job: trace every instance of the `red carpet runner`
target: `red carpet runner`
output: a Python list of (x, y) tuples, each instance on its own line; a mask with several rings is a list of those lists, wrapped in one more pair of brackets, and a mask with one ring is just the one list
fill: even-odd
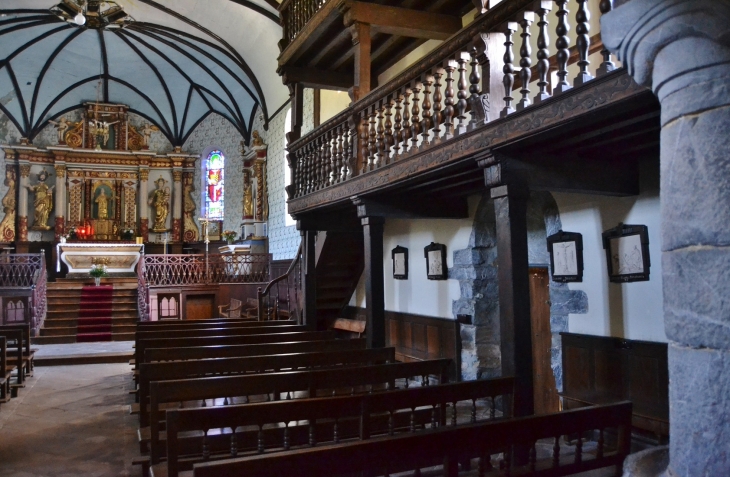
[(111, 341), (112, 321), (112, 309), (113, 285), (107, 285), (105, 286), (84, 286), (81, 293), (79, 314), (77, 324), (77, 342), (88, 342)]

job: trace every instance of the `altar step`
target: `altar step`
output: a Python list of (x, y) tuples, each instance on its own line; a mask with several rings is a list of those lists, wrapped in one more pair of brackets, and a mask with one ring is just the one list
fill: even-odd
[(138, 317), (137, 302), (137, 282), (135, 278), (114, 278), (110, 279), (102, 279), (102, 285), (110, 284), (114, 287), (110, 298), (87, 298), (85, 303), (93, 308), (96, 302), (101, 308), (108, 307), (111, 301), (111, 317), (97, 319), (87, 313), (85, 319), (79, 320), (81, 309), (81, 297), (83, 285), (93, 285), (93, 279), (62, 279), (47, 284), (47, 316), (38, 336), (33, 338), (33, 342), (39, 344), (57, 344), (99, 340), (126, 341), (133, 340)]

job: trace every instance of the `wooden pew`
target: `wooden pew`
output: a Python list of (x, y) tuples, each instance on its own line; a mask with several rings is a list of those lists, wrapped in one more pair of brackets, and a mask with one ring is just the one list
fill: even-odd
[(277, 343), (267, 343), (236, 345), (214, 345), (195, 347), (165, 348), (149, 348), (144, 351), (144, 363), (175, 361), (183, 361), (213, 358), (240, 357), (289, 353), (296, 353), (320, 351), (340, 351), (354, 349), (366, 349), (366, 339), (362, 339), (335, 340), (296, 341)]
[(630, 449), (631, 402), (613, 404), (549, 414), (486, 422), (458, 427), (446, 427), (432, 431), (330, 445), (247, 457), (194, 464), (193, 477), (229, 477), (238, 476), (275, 477), (291, 475), (302, 477), (328, 476), (366, 472), (372, 475), (384, 475), (442, 465), (441, 476), (456, 477), (459, 472), (459, 463), (467, 459), (482, 458), (481, 465), (486, 466), (486, 456), (499, 453), (510, 447), (524, 445), (534, 450), (534, 443), (540, 439), (559, 439), (559, 436), (598, 429), (602, 437), (604, 428), (618, 428), (618, 442), (615, 449), (607, 449), (600, 437), (595, 455), (582, 452), (582, 440), (578, 438), (574, 456), (560, 456), (560, 446), (555, 446), (552, 457), (546, 461), (537, 461), (535, 451), (530, 452), (529, 464), (522, 466), (512, 466), (509, 452), (505, 453), (505, 471), (502, 475), (563, 476), (614, 465), (617, 475), (621, 475), (622, 464)]
[[(303, 332), (262, 333), (238, 335), (197, 337), (171, 338), (142, 339), (137, 342), (135, 346), (135, 354), (136, 366), (142, 363), (147, 349), (156, 348), (195, 347), (201, 346), (224, 345), (235, 345), (297, 341), (327, 340), (334, 339), (334, 334), (330, 332), (301, 331)], [(254, 330), (261, 331), (260, 329), (254, 327)]]
[[(190, 470), (194, 463), (203, 461), (204, 452), (210, 459), (230, 458), (245, 453), (259, 453), (290, 449), (302, 445), (315, 445), (352, 438), (366, 439), (379, 434), (393, 435), (398, 432), (415, 432), (419, 427), (431, 429), (445, 425), (454, 425), (456, 403), (466, 401), (467, 422), (478, 422), (476, 400), (484, 400), (488, 410), (487, 417), (495, 420), (495, 400), (500, 395), (504, 401), (513, 395), (514, 378), (500, 378), (489, 380), (469, 381), (378, 393), (326, 398), (300, 399), (267, 403), (173, 410), (167, 411), (167, 461), (152, 468), (153, 477), (177, 477), (180, 470)], [(417, 426), (416, 413), (420, 412), (426, 419), (427, 426)], [(192, 431), (206, 436), (204, 450), (202, 437), (182, 437), (181, 432), (190, 435)], [(216, 434), (210, 431), (219, 429), (239, 429), (236, 433)], [(451, 416), (447, 416), (445, 403), (451, 404)]]
[(23, 331), (20, 329), (0, 329), (0, 337), (6, 337), (8, 354), (7, 357), (9, 364), (17, 366), (17, 375), (16, 384), (12, 385), (14, 387), (24, 387), (26, 369), (29, 369), (30, 358), (25, 358), (23, 351)]
[[(161, 457), (160, 444), (161, 420), (164, 420), (163, 404), (224, 398), (233, 404), (235, 397), (245, 397), (240, 403), (247, 401), (249, 396), (258, 395), (274, 396), (274, 400), (278, 400), (283, 392), (288, 400), (297, 391), (307, 395), (302, 397), (315, 397), (322, 392), (333, 393), (336, 389), (348, 388), (348, 392), (354, 392), (356, 388), (368, 387), (368, 391), (372, 392), (378, 387), (384, 389), (393, 388), (396, 380), (404, 380), (408, 385), (408, 380), (415, 376), (425, 380), (434, 374), (438, 383), (448, 382), (448, 368), (452, 360), (444, 359), (409, 363), (397, 363), (365, 366), (333, 368), (322, 370), (299, 371), (261, 374), (152, 382), (150, 388), (150, 422), (149, 433), (151, 464), (159, 463)], [(140, 441), (144, 440), (147, 428), (140, 428)]]
[(167, 338), (198, 337), (211, 336), (242, 335), (304, 331), (308, 331), (309, 327), (302, 325), (287, 325), (289, 326), (264, 327), (253, 327), (249, 326), (243, 327), (229, 326), (225, 327), (205, 328), (195, 328), (179, 330), (139, 331), (135, 332), (135, 342), (144, 339)]
[(12, 392), (11, 393), (10, 379), (13, 371), (16, 371), (17, 366), (10, 364), (7, 358), (7, 340), (3, 335), (0, 339), (0, 403), (8, 402), (11, 398)]
[(1, 325), (0, 330), (6, 329), (15, 330), (21, 330), (23, 333), (23, 360), (27, 367), (26, 372), (27, 376), (32, 376), (34, 367), (34, 358), (36, 349), (31, 348), (31, 329), (30, 324), (25, 323), (23, 324), (15, 324)]
[(276, 372), (287, 369), (326, 367), (340, 365), (386, 363), (395, 361), (395, 348), (382, 348), (380, 349), (370, 349), (322, 352), (281, 354), (241, 357), (205, 359), (201, 360), (157, 363), (143, 363), (140, 368), (138, 393), (140, 426), (149, 426), (149, 415), (147, 406), (140, 404), (149, 402), (149, 395), (150, 383), (154, 381), (174, 380), (225, 374), (230, 375), (272, 371)]
[(143, 322), (137, 322), (137, 331), (149, 331), (169, 329), (178, 329), (233, 326), (235, 327), (248, 326), (284, 326), (298, 324), (293, 320), (285, 320), (270, 322), (260, 322), (255, 320), (245, 319), (207, 319), (205, 320), (194, 320)]

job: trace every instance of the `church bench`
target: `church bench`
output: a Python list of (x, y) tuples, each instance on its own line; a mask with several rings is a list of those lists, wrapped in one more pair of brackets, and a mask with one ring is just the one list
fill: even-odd
[[(263, 477), (294, 475), (298, 477), (330, 476), (366, 472), (370, 475), (388, 475), (398, 472), (412, 471), (437, 466), (442, 467), (438, 474), (432, 471), (428, 475), (459, 476), (459, 463), (476, 458), (479, 462), (478, 475), (523, 475), (557, 477), (612, 466), (617, 475), (621, 475), (623, 462), (630, 450), (631, 402), (611, 404), (549, 414), (492, 421), (454, 427), (445, 427), (428, 432), (419, 432), (310, 448), (193, 464), (193, 477), (228, 477), (244, 475)], [(618, 429), (618, 439), (615, 447), (608, 447), (600, 437), (595, 452), (582, 452), (583, 440), (577, 439), (574, 454), (561, 453), (560, 436), (598, 430), (600, 436), (604, 436), (604, 429)], [(526, 465), (512, 465), (509, 451), (505, 453), (504, 472), (491, 472), (487, 462), (491, 455), (500, 453), (514, 446), (524, 446), (530, 449)], [(555, 442), (550, 458), (538, 460), (535, 445), (539, 439), (550, 439)], [(465, 475), (477, 475), (475, 471)]]
[[(277, 343), (295, 341), (325, 340), (334, 339), (333, 332), (300, 331), (300, 332), (263, 333), (236, 335), (227, 335), (199, 337), (166, 338), (142, 339), (137, 342), (135, 346), (135, 358), (137, 367), (142, 363), (147, 349), (158, 348), (197, 347), (202, 346), (225, 345), (239, 345), (265, 343)], [(255, 330), (262, 331), (256, 327)]]
[(283, 369), (311, 368), (327, 366), (395, 362), (395, 353), (393, 348), (382, 348), (380, 349), (369, 349), (338, 351), (328, 351), (305, 353), (296, 353), (196, 360), (169, 362), (143, 363), (140, 368), (138, 395), (140, 426), (149, 426), (149, 416), (146, 404), (149, 399), (150, 383), (154, 381), (181, 379), (227, 374), (240, 374), (272, 371), (277, 372)]
[(140, 450), (145, 451), (145, 434), (149, 431), (149, 446), (152, 464), (158, 463), (161, 455), (160, 444), (161, 421), (164, 422), (164, 411), (160, 405), (171, 403), (195, 402), (195, 407), (207, 404), (206, 400), (224, 399), (223, 403), (240, 403), (248, 402), (248, 396), (264, 396), (268, 399), (278, 400), (285, 393), (287, 399), (294, 397), (294, 393), (302, 393), (306, 395), (296, 397), (315, 397), (325, 392), (329, 395), (334, 395), (338, 389), (345, 389), (349, 393), (353, 393), (360, 388), (361, 392), (378, 390), (393, 389), (396, 380), (405, 380), (406, 386), (410, 378), (417, 377), (424, 381), (435, 375), (438, 383), (448, 382), (447, 370), (452, 361), (444, 359), (409, 363), (397, 363), (335, 368), (320, 370), (296, 371), (235, 376), (216, 377), (152, 382), (150, 388), (150, 428), (140, 428)]
[[(467, 410), (466, 421), (472, 423), (482, 420), (477, 417), (477, 401), (485, 402), (486, 416), (494, 420), (496, 398), (508, 399), (513, 396), (514, 378), (499, 378), (419, 387), (377, 393), (230, 406), (173, 410), (167, 411), (166, 428), (167, 460), (152, 467), (152, 477), (177, 477), (180, 470), (190, 470), (194, 463), (210, 459), (230, 458), (245, 453), (261, 453), (279, 450), (287, 451), (298, 446), (309, 445), (314, 446), (353, 438), (366, 439), (378, 435), (393, 435), (398, 432), (414, 432), (418, 429), (433, 428), (455, 424), (456, 403), (463, 402)], [(233, 433), (215, 432), (236, 428), (235, 439)], [(446, 411), (446, 404), (451, 404), (451, 412)], [(196, 437), (187, 437), (195, 431)]]
[(8, 402), (10, 399), (12, 394), (10, 384), (10, 379), (13, 371), (14, 371), (18, 368), (7, 360), (7, 341), (5, 337), (0, 337), (0, 403)]
[(30, 356), (26, 357), (23, 352), (23, 331), (20, 329), (0, 329), (0, 337), (6, 338), (7, 359), (9, 364), (17, 366), (16, 372), (17, 376), (16, 383), (11, 386), (15, 387), (24, 387), (26, 373), (30, 368)]
[(23, 334), (23, 354), (24, 360), (27, 364), (27, 375), (32, 377), (34, 366), (34, 357), (37, 350), (30, 347), (31, 343), (31, 327), (29, 323), (22, 324), (9, 324), (0, 326), (0, 330), (8, 329), (13, 330), (21, 330)]
[(307, 331), (310, 329), (303, 325), (287, 325), (289, 326), (267, 327), (251, 327), (225, 326), (227, 327), (201, 328), (194, 328), (178, 330), (138, 331), (135, 334), (135, 342), (144, 339), (165, 338), (214, 336), (235, 335), (288, 332), (301, 331)]
[(231, 326), (235, 327), (256, 326), (283, 326), (297, 324), (294, 320), (285, 320), (270, 322), (261, 322), (250, 319), (212, 319), (186, 320), (158, 321), (142, 322), (137, 323), (137, 331), (149, 331), (169, 329), (182, 329), (193, 328), (216, 327), (224, 327)]

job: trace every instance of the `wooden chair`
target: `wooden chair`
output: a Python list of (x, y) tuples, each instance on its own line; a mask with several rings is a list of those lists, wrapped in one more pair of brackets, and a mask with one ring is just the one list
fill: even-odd
[[(239, 300), (231, 297), (229, 305), (219, 305), (219, 316), (226, 318), (241, 318), (241, 311), (243, 303)], [(226, 312), (223, 310), (227, 308)]]

